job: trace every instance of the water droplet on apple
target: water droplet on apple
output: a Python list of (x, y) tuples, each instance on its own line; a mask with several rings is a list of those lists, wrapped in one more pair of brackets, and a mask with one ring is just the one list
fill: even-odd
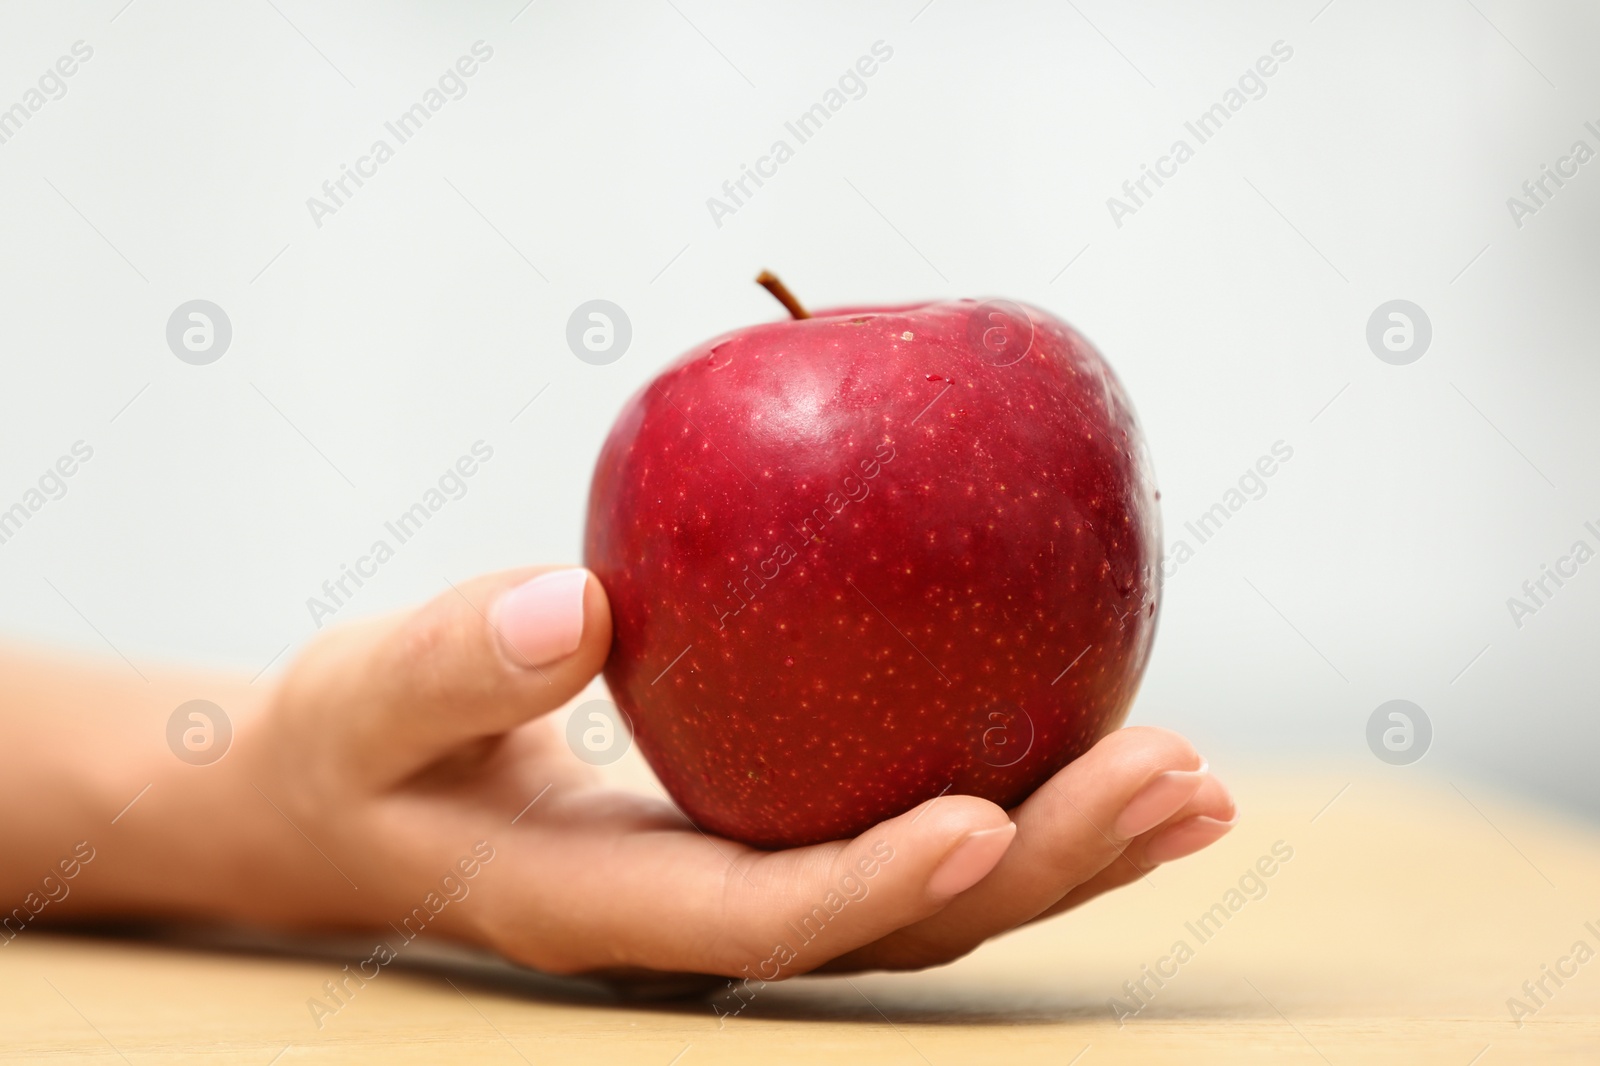
[(931, 382), (936, 381), (944, 381), (948, 379), (936, 374), (928, 374), (925, 379)]
[(791, 667), (795, 665), (795, 660), (792, 656), (790, 657), (786, 657), (783, 664), (787, 667)]

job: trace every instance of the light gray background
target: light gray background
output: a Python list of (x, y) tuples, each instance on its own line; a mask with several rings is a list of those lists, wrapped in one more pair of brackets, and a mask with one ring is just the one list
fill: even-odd
[[(615, 411), (666, 360), (706, 336), (781, 313), (750, 278), (771, 266), (812, 305), (1000, 294), (1055, 310), (1094, 339), (1130, 388), (1151, 442), (1172, 538), (1280, 439), (1295, 458), (1169, 581), (1157, 649), (1134, 719), (1181, 728), (1213, 757), (1344, 757), (1383, 774), (1463, 774), (1595, 812), (1597, 561), (1518, 630), (1505, 601), (1600, 519), (1594, 330), (1599, 160), (1518, 229), (1505, 201), (1600, 119), (1600, 14), (1573, 2), (1036, 3), (740, 4), (710, 0), (503, 3), (107, 2), (0, 5), (0, 107), (10, 106), (78, 39), (95, 55), (0, 153), (0, 508), (82, 438), (95, 457), (0, 553), (0, 627), (8, 634), (130, 659), (278, 669), (314, 631), (305, 602), (481, 438), (495, 457), (338, 618), (407, 605), (474, 573), (523, 563), (577, 561), (590, 466)], [(1105, 202), (1280, 39), (1294, 57), (1138, 214), (1115, 227)], [(339, 213), (315, 227), (305, 204), (481, 38), (495, 56)], [(881, 39), (894, 57), (738, 214), (716, 227), (705, 203)], [(1412, 699), (1433, 719), (1433, 750), (1412, 767), (1385, 767), (1366, 750), (1367, 717), (1389, 699)], [(232, 349), (209, 367), (180, 363), (164, 341), (168, 315), (192, 298), (216, 301), (233, 320)], [(1412, 366), (1386, 366), (1365, 345), (1368, 314), (1396, 297), (1417, 302), (1432, 318), (1432, 348)], [(564, 343), (568, 314), (596, 297), (624, 306), (634, 329), (627, 356), (606, 367), (579, 362)]]

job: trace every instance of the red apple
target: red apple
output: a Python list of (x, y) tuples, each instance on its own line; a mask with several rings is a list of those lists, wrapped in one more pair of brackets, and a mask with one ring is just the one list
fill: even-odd
[(1062, 320), (1014, 302), (960, 300), (881, 308), (849, 308), (732, 331), (689, 351), (629, 401), (601, 451), (589, 500), (585, 561), (609, 591), (616, 638), (604, 675), (651, 767), (685, 814), (705, 831), (764, 847), (795, 846), (850, 836), (940, 793), (977, 795), (1011, 807), (1124, 720), (1148, 658), (1156, 622), (1161, 544), (1156, 489), (1137, 422), (1124, 391), (1098, 352)]

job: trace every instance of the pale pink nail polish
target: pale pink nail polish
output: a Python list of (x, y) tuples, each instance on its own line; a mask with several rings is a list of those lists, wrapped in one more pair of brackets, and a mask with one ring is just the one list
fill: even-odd
[(1006, 851), (1015, 835), (1016, 827), (1013, 822), (1001, 827), (971, 833), (954, 846), (932, 873), (928, 882), (928, 893), (940, 898), (953, 896), (971, 887), (992, 871)]
[(1187, 819), (1163, 830), (1148, 841), (1144, 849), (1144, 856), (1147, 862), (1157, 864), (1173, 861), (1199, 851), (1224, 837), (1237, 822), (1238, 816), (1236, 811), (1234, 817), (1225, 822), (1208, 816), (1198, 815)]
[(589, 572), (581, 567), (547, 573), (503, 593), (491, 608), (490, 617), (506, 658), (516, 667), (525, 668), (549, 664), (574, 652), (581, 642), (584, 618), (583, 599)]
[(1113, 833), (1118, 839), (1129, 840), (1155, 827), (1179, 811), (1198, 792), (1208, 773), (1207, 766), (1203, 764), (1199, 770), (1185, 772), (1173, 771), (1160, 774), (1145, 785), (1132, 799), (1117, 818), (1113, 826)]

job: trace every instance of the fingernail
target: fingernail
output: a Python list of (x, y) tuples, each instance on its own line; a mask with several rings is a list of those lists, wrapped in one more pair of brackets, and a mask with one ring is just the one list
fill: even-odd
[(936, 868), (928, 880), (928, 892), (935, 897), (951, 897), (973, 886), (992, 870), (1008, 848), (1016, 830), (1014, 822), (1001, 827), (973, 832), (957, 843)]
[(1146, 861), (1156, 864), (1168, 862), (1193, 854), (1219, 840), (1231, 830), (1238, 820), (1237, 811), (1232, 819), (1224, 821), (1207, 816), (1199, 815), (1187, 819), (1167, 828), (1149, 840), (1144, 849)]
[(580, 567), (547, 573), (503, 593), (491, 608), (490, 618), (499, 638), (503, 652), (510, 663), (520, 668), (544, 665), (565, 657), (577, 649), (581, 641), (584, 617), (583, 602), (588, 571)]
[(1126, 806), (1113, 825), (1113, 832), (1119, 839), (1130, 840), (1155, 827), (1179, 811), (1199, 790), (1208, 772), (1207, 765), (1203, 764), (1199, 770), (1183, 772), (1174, 771), (1162, 773), (1146, 784)]

